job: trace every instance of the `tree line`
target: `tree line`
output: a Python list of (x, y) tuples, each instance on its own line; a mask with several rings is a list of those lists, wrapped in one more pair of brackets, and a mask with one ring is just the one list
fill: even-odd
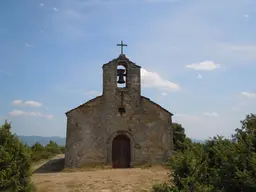
[(37, 142), (33, 145), (30, 148), (32, 153), (31, 154), (31, 158), (33, 162), (39, 161), (44, 159), (48, 159), (56, 155), (56, 154), (60, 154), (65, 153), (65, 146), (59, 146), (56, 142), (52, 141), (48, 141), (50, 142), (45, 146), (44, 146)]
[(237, 128), (232, 136), (232, 139), (227, 139), (221, 136), (215, 136), (209, 139), (204, 143), (194, 143), (188, 138), (185, 136), (184, 129), (180, 124), (174, 124), (174, 144), (175, 151), (169, 162), (170, 173), (170, 183), (165, 183), (160, 185), (156, 185), (152, 188), (154, 192), (252, 192), (256, 191), (256, 114), (249, 114), (241, 123), (241, 128)]
[[(186, 136), (185, 131), (181, 124), (173, 123), (173, 136), (174, 150), (173, 155), (168, 162), (168, 167), (170, 170), (170, 182), (153, 186), (152, 191), (155, 192), (252, 192), (256, 191), (256, 114), (249, 114), (241, 123), (241, 128), (236, 128), (231, 140), (217, 135), (205, 141), (205, 143), (194, 143)], [(64, 152), (65, 148), (57, 145), (55, 142), (51, 141), (46, 146), (36, 143), (30, 147), (20, 141), (16, 135), (11, 133), (11, 124), (6, 121), (0, 128), (0, 192), (31, 192), (36, 190), (32, 184), (30, 179), (31, 175), (31, 164), (42, 159), (47, 159), (54, 155)]]

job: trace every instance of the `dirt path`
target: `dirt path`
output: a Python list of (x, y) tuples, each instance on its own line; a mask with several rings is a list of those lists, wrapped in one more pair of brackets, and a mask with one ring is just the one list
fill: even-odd
[(157, 183), (162, 183), (168, 180), (168, 170), (161, 167), (154, 167), (150, 168), (144, 169), (139, 168), (127, 169), (113, 169), (97, 170), (78, 172), (68, 172), (46, 173), (37, 173), (33, 174), (32, 179), (36, 186), (38, 192), (142, 192), (151, 191), (152, 186)]
[[(61, 161), (63, 159), (64, 161), (64, 154), (61, 154), (57, 155), (54, 157), (48, 160), (43, 160), (36, 163), (32, 165), (32, 166), (31, 170), (34, 171), (36, 170), (45, 164), (48, 164), (46, 163), (53, 160), (57, 160)], [(62, 166), (61, 164), (60, 166)]]

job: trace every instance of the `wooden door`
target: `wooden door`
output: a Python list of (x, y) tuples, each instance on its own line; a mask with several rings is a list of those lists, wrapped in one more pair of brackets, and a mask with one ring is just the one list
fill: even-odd
[(119, 135), (115, 137), (112, 144), (112, 160), (113, 168), (129, 168), (130, 166), (130, 141), (128, 137), (124, 135)]

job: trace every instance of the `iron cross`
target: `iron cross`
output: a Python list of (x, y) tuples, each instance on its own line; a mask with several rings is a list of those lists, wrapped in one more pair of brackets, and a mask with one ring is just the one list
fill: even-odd
[(127, 46), (127, 44), (123, 44), (123, 41), (121, 41), (121, 44), (118, 44), (116, 45), (121, 47), (121, 54), (123, 54), (123, 47), (126, 46)]

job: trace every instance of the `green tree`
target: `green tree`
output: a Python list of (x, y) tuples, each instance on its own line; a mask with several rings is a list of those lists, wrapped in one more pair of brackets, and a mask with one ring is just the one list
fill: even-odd
[(31, 147), (32, 153), (32, 161), (35, 162), (43, 159), (47, 159), (51, 157), (52, 155), (52, 153), (47, 151), (46, 150), (44, 146), (43, 146), (38, 142), (37, 142)]
[(240, 142), (241, 142), (247, 146), (249, 150), (254, 150), (252, 151), (256, 152), (256, 115), (254, 114), (250, 114), (246, 116), (246, 118), (242, 121), (241, 122), (242, 126), (241, 128), (237, 128), (235, 133), (233, 136), (233, 141)]
[(11, 123), (5, 122), (0, 128), (0, 191), (5, 192), (29, 192), (34, 190), (33, 186), (30, 179), (31, 174), (30, 169), (31, 162), (30, 159), (30, 149), (20, 142), (17, 136), (11, 133)]
[(34, 161), (38, 161), (44, 159), (48, 159), (57, 154), (60, 154), (63, 149), (59, 146), (58, 146), (56, 142), (52, 141), (50, 141), (45, 147), (38, 142), (37, 142), (31, 147), (32, 151), (32, 160)]
[(236, 130), (235, 134), (233, 136), (232, 141), (219, 136), (214, 137), (203, 144), (196, 143), (184, 142), (184, 150), (177, 151), (170, 161), (170, 167), (172, 171), (172, 180), (175, 185), (174, 189), (183, 192), (208, 192), (206, 191), (227, 192), (240, 191), (247, 192), (256, 191), (256, 150), (255, 145), (256, 135), (256, 116), (252, 114), (246, 116), (245, 120), (241, 121), (242, 127)]
[(173, 141), (174, 147), (174, 151), (181, 151), (185, 150), (187, 146), (191, 144), (193, 142), (188, 138), (186, 137), (185, 130), (182, 126), (181, 124), (176, 123), (172, 123), (173, 135)]
[(240, 189), (242, 189), (242, 191), (256, 191), (256, 115), (254, 114), (250, 114), (246, 116), (246, 118), (242, 121), (241, 122), (242, 126), (241, 128), (237, 128), (235, 133), (233, 136), (233, 140), (236, 145), (236, 170), (235, 174), (236, 178), (236, 181), (239, 185)]
[(35, 144), (31, 146), (32, 151), (35, 152), (41, 152), (45, 151), (44, 145), (43, 147), (39, 142), (36, 142)]
[(51, 140), (45, 147), (46, 151), (53, 153), (53, 154), (57, 154), (61, 153), (61, 149), (60, 148), (57, 144), (57, 143)]
[(61, 153), (65, 153), (66, 147), (64, 146), (60, 146), (60, 151)]
[(174, 156), (171, 158), (170, 162), (170, 166), (172, 171), (171, 176), (171, 181), (175, 184), (176, 188), (175, 189), (182, 192), (192, 191), (205, 192), (211, 191), (212, 187), (213, 186), (208, 186), (203, 183), (201, 183), (201, 180), (203, 180), (204, 174), (201, 174), (206, 172), (207, 165), (205, 160), (203, 144), (197, 143), (192, 143), (192, 142), (187, 145), (185, 150), (180, 151), (176, 152)]

